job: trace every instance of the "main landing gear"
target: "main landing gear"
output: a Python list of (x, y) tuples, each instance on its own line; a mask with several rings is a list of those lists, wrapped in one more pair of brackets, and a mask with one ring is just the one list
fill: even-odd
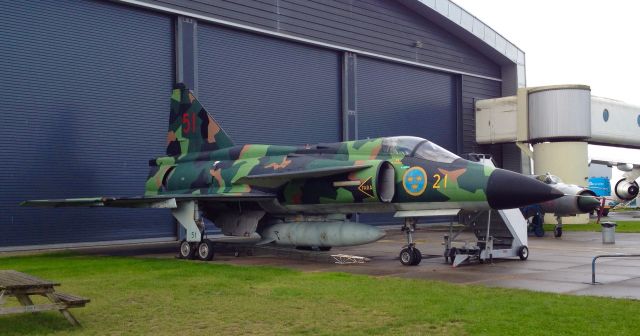
[(184, 240), (180, 242), (178, 258), (183, 259), (196, 259), (204, 261), (209, 261), (213, 259), (214, 253), (214, 247), (212, 241), (204, 240), (198, 243), (192, 242), (188, 242)]
[(421, 262), (422, 258), (422, 253), (415, 246), (412, 235), (416, 228), (417, 220), (416, 218), (407, 217), (403, 226), (401, 230), (406, 234), (407, 243), (400, 252), (400, 261), (403, 265), (410, 266), (416, 266)]
[(178, 258), (183, 259), (195, 259), (203, 261), (209, 261), (213, 259), (214, 255), (214, 246), (212, 242), (204, 237), (204, 223), (203, 218), (199, 217), (194, 220), (196, 226), (199, 233), (200, 241), (198, 242), (190, 242), (185, 239), (180, 242)]
[(177, 203), (177, 208), (172, 211), (173, 215), (180, 224), (186, 231), (186, 235), (187, 239), (180, 241), (178, 258), (183, 259), (197, 259), (205, 261), (212, 260), (214, 253), (213, 243), (204, 238), (204, 221), (198, 209), (198, 205), (196, 201), (187, 201)]

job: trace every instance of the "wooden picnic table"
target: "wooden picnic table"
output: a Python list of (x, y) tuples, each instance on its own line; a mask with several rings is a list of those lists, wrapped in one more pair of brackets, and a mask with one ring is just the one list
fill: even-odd
[[(84, 298), (69, 294), (55, 292), (54, 286), (59, 286), (60, 283), (42, 279), (23, 273), (12, 270), (0, 270), (0, 315), (22, 313), (31, 313), (45, 311), (58, 310), (72, 325), (77, 326), (81, 325), (69, 311), (67, 308), (82, 307), (91, 300)], [(34, 304), (30, 297), (32, 295), (40, 295), (49, 299), (50, 303), (38, 304)], [(22, 306), (4, 307), (7, 298), (11, 296), (15, 297)]]

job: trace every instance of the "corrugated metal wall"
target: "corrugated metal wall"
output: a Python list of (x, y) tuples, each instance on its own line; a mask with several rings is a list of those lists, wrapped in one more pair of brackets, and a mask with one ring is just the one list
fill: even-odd
[[(417, 62), (500, 78), (501, 72), (500, 66), (447, 31), (396, 1), (380, 0), (360, 0), (356, 1), (334, 0), (313, 1), (303, 0), (281, 0), (277, 1), (247, 0), (208, 1), (204, 0), (140, 0), (146, 3), (214, 18), (296, 36)], [(421, 41), (422, 47), (415, 47), (415, 41)]]
[[(140, 0), (143, 2), (172, 10), (181, 11), (278, 33), (346, 47), (391, 57), (490, 77), (501, 78), (501, 66), (446, 30), (405, 6), (395, 1), (375, 0), (346, 1), (340, 0), (315, 1), (299, 0), (264, 1), (256, 0), (203, 1), (187, 0)], [(465, 107), (462, 111), (461, 119), (464, 126), (462, 152), (477, 151), (473, 127), (469, 129), (469, 122), (474, 119), (473, 106), (469, 107), (469, 101), (481, 88), (469, 86), (469, 91), (461, 93), (465, 96)], [(472, 85), (500, 88), (502, 82), (474, 77)], [(492, 97), (500, 97), (500, 89)], [(463, 84), (462, 91), (467, 90)]]
[(2, 59), (0, 66), (4, 87), (0, 92), (3, 120), (0, 129), (4, 142), (0, 149), (0, 246), (43, 244), (165, 237), (174, 235), (175, 228), (168, 212), (118, 209), (38, 209), (17, 207), (21, 200), (37, 198), (61, 198), (103, 195), (134, 195), (143, 193), (149, 159), (164, 152), (169, 96), (172, 84), (172, 20), (168, 16), (106, 2), (61, 0), (45, 1), (17, 1), (4, 4), (0, 13), (0, 29), (2, 33)]
[(462, 153), (482, 152), (475, 140), (475, 113), (474, 109), (475, 100), (493, 98), (501, 96), (501, 83), (495, 81), (469, 76), (462, 76), (462, 128), (463, 136)]
[(456, 91), (455, 76), (448, 74), (368, 58), (360, 57), (357, 62), (358, 132), (358, 138), (363, 139), (371, 137), (405, 135), (409, 135), (427, 138), (452, 151), (457, 152), (457, 104), (459, 97)]
[(198, 28), (199, 76), (199, 96), (203, 103), (237, 144), (255, 143), (278, 144), (299, 144), (340, 141), (341, 128), (340, 63), (340, 54), (334, 51), (220, 27), (201, 24)]
[[(454, 152), (458, 151), (458, 104), (460, 97), (457, 91), (456, 76), (404, 65), (362, 57), (359, 57), (357, 63), (358, 138), (363, 139), (371, 137), (405, 135), (410, 135), (426, 138)], [(360, 214), (358, 221), (373, 224), (383, 224), (402, 223), (402, 218), (393, 218), (393, 213), (385, 214)], [(443, 221), (449, 218), (440, 217), (423, 219), (422, 222)]]
[[(167, 237), (175, 235), (175, 226), (167, 210), (89, 209), (26, 209), (16, 206), (23, 199), (104, 195), (141, 195), (149, 158), (164, 154), (168, 99), (174, 76), (174, 21), (171, 15), (108, 1), (45, 0), (36, 2), (9, 2), (0, 13), (0, 30), (6, 35), (0, 68), (8, 88), (2, 91), (4, 122), (0, 126), (7, 145), (0, 147), (0, 248), (8, 246)], [(182, 70), (190, 68), (199, 81), (199, 97), (237, 143), (297, 144), (341, 141), (341, 52), (197, 21), (196, 63), (183, 65)], [(232, 0), (228, 1), (150, 0), (146, 2), (294, 36), (439, 67), (500, 78), (500, 66), (435, 24), (396, 2), (377, 0), (315, 2), (299, 0), (265, 2)], [(452, 150), (475, 151), (473, 99), (500, 96), (500, 82), (470, 76), (452, 75), (357, 55), (357, 84), (349, 94), (357, 98), (358, 138), (404, 134), (427, 137)], [(463, 130), (463, 145), (458, 141), (458, 129)]]

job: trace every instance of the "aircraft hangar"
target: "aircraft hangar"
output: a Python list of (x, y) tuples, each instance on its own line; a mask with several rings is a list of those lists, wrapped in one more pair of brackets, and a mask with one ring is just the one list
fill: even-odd
[(27, 199), (79, 197), (101, 195), (133, 196), (143, 193), (149, 159), (164, 154), (170, 92), (174, 82), (185, 82), (237, 143), (299, 144), (340, 141), (392, 135), (412, 135), (427, 138), (456, 153), (491, 152), (505, 169), (519, 170), (523, 157), (513, 144), (477, 146), (473, 105), (475, 100), (512, 95), (524, 84), (524, 53), (474, 16), (448, 0), (200, 0), (51, 0), (9, 2), (0, 13), (4, 45), (0, 67), (6, 87), (2, 92), (4, 122), (0, 126), (6, 144), (0, 148), (0, 250), (176, 239), (177, 229), (169, 211), (125, 209), (35, 209), (18, 207), (19, 202)]

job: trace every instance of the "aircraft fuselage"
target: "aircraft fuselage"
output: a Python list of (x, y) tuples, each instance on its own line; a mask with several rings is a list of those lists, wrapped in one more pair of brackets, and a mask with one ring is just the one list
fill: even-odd
[[(529, 181), (523, 176), (459, 158), (423, 139), (410, 137), (393, 137), (304, 146), (248, 145), (236, 146), (209, 152), (202, 152), (175, 157), (161, 157), (151, 162), (151, 172), (146, 184), (146, 196), (173, 194), (218, 194), (262, 192), (277, 195), (277, 201), (261, 203), (265, 211), (271, 213), (328, 213), (383, 212), (451, 208), (461, 208), (478, 210), (502, 207), (500, 199), (506, 200), (510, 208), (509, 195), (500, 195), (492, 198), (491, 185)], [(536, 192), (520, 184), (520, 188), (510, 188), (518, 193)], [(335, 169), (341, 167), (348, 169), (361, 167), (355, 171), (335, 174)], [(428, 155), (442, 160), (430, 160), (423, 157)], [(334, 173), (322, 174), (325, 167)], [(497, 178), (494, 171), (500, 171)], [(422, 145), (429, 147), (421, 150)]]

